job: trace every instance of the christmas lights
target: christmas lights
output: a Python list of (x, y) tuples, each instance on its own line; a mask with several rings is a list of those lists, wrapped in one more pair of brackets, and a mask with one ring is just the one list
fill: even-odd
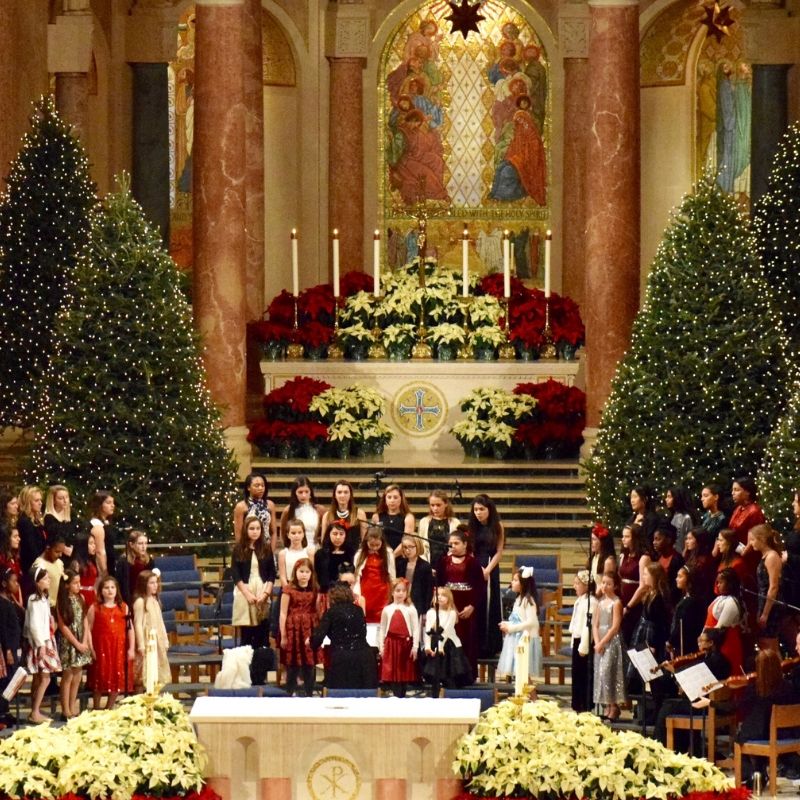
[(673, 483), (684, 484), (696, 495), (706, 481), (720, 479), (727, 484), (734, 475), (756, 473), (770, 433), (779, 414), (789, 374), (785, 359), (786, 337), (759, 264), (749, 226), (734, 202), (709, 176), (699, 183), (693, 195), (685, 197), (660, 245), (649, 276), (644, 303), (634, 322), (631, 344), (618, 367), (602, 417), (596, 448), (586, 465), (588, 502), (598, 520), (618, 526), (629, 513), (628, 496), (632, 487), (643, 482), (662, 492)]

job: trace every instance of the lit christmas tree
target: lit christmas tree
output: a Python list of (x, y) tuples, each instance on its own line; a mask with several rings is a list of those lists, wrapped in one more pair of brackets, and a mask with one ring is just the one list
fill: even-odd
[(658, 249), (649, 278), (644, 304), (634, 323), (631, 346), (619, 365), (602, 418), (596, 448), (587, 463), (589, 504), (600, 519), (618, 526), (630, 513), (628, 498), (631, 487), (644, 482), (662, 494), (671, 483), (685, 484), (697, 497), (704, 482), (746, 474), (755, 475), (769, 435), (781, 409), (781, 398), (788, 374), (783, 357), (785, 338), (760, 269), (746, 220), (741, 216), (733, 199), (708, 176), (682, 204)]
[(3, 346), (0, 361), (0, 426), (30, 427), (35, 421), (34, 416), (41, 391), (42, 376), (50, 360), (53, 347), (53, 328), (56, 315), (71, 293), (74, 271), (85, 257), (89, 234), (89, 213), (96, 200), (94, 187), (89, 176), (89, 165), (81, 145), (70, 133), (70, 127), (56, 112), (53, 99), (47, 96), (36, 103), (31, 118), (31, 130), (23, 137), (23, 145), (7, 179), (7, 194), (0, 205), (0, 340)]
[(800, 344), (800, 124), (795, 124), (788, 129), (779, 143), (773, 161), (773, 167), (768, 180), (768, 190), (758, 201), (754, 216), (754, 228), (765, 277), (770, 286), (777, 305), (782, 315), (788, 341), (794, 351)]
[(33, 466), (28, 479), (43, 484), (55, 481), (68, 485), (79, 501), (97, 489), (109, 489), (116, 495), (119, 514), (127, 523), (141, 526), (160, 539), (225, 536), (235, 500), (235, 465), (224, 445), (219, 415), (208, 392), (189, 305), (181, 287), (179, 271), (161, 246), (158, 231), (150, 227), (125, 185), (120, 194), (109, 195), (93, 218), (89, 260), (78, 269), (73, 301), (58, 318), (55, 355), (45, 377), (45, 391), (33, 448)]

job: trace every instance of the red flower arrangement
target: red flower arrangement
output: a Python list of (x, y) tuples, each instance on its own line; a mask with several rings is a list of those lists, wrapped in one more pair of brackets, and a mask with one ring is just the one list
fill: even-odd
[[(303, 376), (299, 376), (288, 381), (281, 386), (266, 394), (263, 399), (263, 403), (266, 419), (281, 419), (289, 421), (295, 421), (304, 417), (309, 414), (309, 406), (314, 397), (332, 387), (327, 382)], [(288, 416), (282, 416), (282, 412), (288, 412)]]
[[(674, 800), (748, 800), (751, 796), (750, 790), (745, 787), (739, 787), (723, 791), (691, 792), (680, 797), (675, 796)], [(523, 796), (495, 796), (489, 797), (470, 793), (465, 791), (456, 796), (454, 800), (531, 800), (531, 796), (527, 795)], [(586, 798), (578, 798), (576, 794), (571, 797), (564, 800), (589, 800)]]
[(333, 339), (334, 331), (332, 327), (317, 321), (311, 321), (301, 324), (297, 331), (291, 331), (291, 340), (308, 348), (317, 348), (329, 345)]
[(510, 339), (532, 349), (540, 348), (544, 340), (545, 312), (544, 293), (538, 290), (531, 290), (528, 296), (518, 302), (512, 302), (509, 309), (510, 325)]
[(267, 309), (267, 313), (271, 322), (277, 322), (292, 327), (294, 319), (294, 301), (293, 296), (288, 290), (284, 289), (272, 300)]
[(552, 379), (540, 383), (519, 383), (513, 390), (515, 394), (527, 394), (535, 398), (537, 402), (532, 421), (521, 423), (515, 433), (515, 439), (527, 452), (536, 457), (554, 455), (570, 458), (576, 454), (583, 440), (582, 433), (585, 426), (586, 410), (586, 394), (576, 387), (570, 387)]
[(256, 340), (263, 343), (274, 342), (289, 343), (292, 339), (292, 326), (279, 322), (261, 320), (249, 323), (250, 329)]
[(332, 331), (335, 302), (332, 286), (328, 284), (321, 284), (304, 290), (300, 294), (298, 300), (298, 314), (300, 326), (312, 322), (330, 327)]
[(578, 306), (571, 298), (553, 294), (551, 298), (550, 309), (550, 323), (554, 342), (564, 342), (575, 347), (582, 344), (585, 339), (585, 328), (581, 318)]
[(340, 289), (342, 296), (347, 297), (354, 295), (361, 291), (371, 292), (374, 289), (373, 276), (364, 272), (352, 270), (343, 275), (340, 281)]
[[(478, 289), (480, 293), (493, 296), (499, 299), (503, 299), (504, 281), (504, 277), (502, 273), (492, 273), (481, 278), (478, 284)], [(511, 296), (512, 300), (519, 299), (523, 299), (529, 296), (531, 292), (524, 284), (521, 280), (512, 275), (510, 280)]]

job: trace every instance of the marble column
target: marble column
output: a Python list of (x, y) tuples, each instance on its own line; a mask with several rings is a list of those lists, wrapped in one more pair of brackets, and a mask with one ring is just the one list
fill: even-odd
[(374, 780), (373, 795), (373, 800), (406, 800), (408, 793), (407, 780), (395, 778), (379, 778)]
[(362, 74), (366, 61), (362, 58), (329, 58), (330, 68), (329, 184), (329, 227), (339, 229), (341, 272), (364, 269), (364, 163)]
[(63, 118), (71, 124), (73, 134), (77, 137), (85, 140), (88, 120), (88, 73), (76, 72), (74, 73), (57, 73), (55, 80), (55, 100), (57, 109)]
[(196, 324), (202, 337), (208, 381), (213, 399), (222, 408), (224, 428), (233, 430), (242, 439), (245, 416), (245, 338), (246, 334), (245, 285), (246, 238), (245, 233), (245, 122), (242, 73), (242, 46), (243, 0), (199, 0), (196, 4), (195, 107), (193, 156), (193, 226), (194, 248), (193, 296)]
[(55, 100), (57, 109), (67, 122), (71, 123), (74, 134), (86, 142), (88, 131), (88, 98), (89, 84), (88, 75), (92, 61), (93, 18), (87, 0), (76, 0), (65, 5), (64, 10), (48, 27), (48, 72), (55, 74)]
[(132, 63), (133, 83), (133, 110), (132, 194), (142, 207), (149, 221), (157, 227), (165, 244), (169, 243), (170, 201), (169, 174), (169, 139), (168, 76), (166, 63)]
[(640, 261), (640, 135), (638, 3), (609, 0), (590, 0), (590, 34), (588, 56), (589, 131), (586, 153), (586, 274), (584, 316), (586, 327), (587, 375), (587, 428), (597, 428), (617, 365), (629, 345), (632, 323), (638, 309)]
[(751, 146), (751, 203), (754, 204), (767, 190), (767, 183), (772, 167), (773, 158), (778, 144), (788, 125), (788, 79), (789, 65), (785, 64), (753, 64)]
[(6, 187), (3, 179), (8, 176), (10, 162), (15, 158), (20, 146), (19, 139), (20, 132), (17, 128), (17, 100), (16, 81), (14, 76), (15, 64), (15, 25), (16, 15), (13, 3), (0, 3), (0, 190), (4, 191)]
[[(246, 315), (248, 320), (260, 319), (265, 309), (264, 241), (265, 235), (264, 160), (264, 102), (262, 36), (262, 11), (261, 0), (245, 0), (243, 11), (243, 69), (245, 116), (245, 143), (246, 175), (245, 179), (246, 257), (245, 283), (246, 287)], [(273, 293), (277, 294), (280, 287), (272, 286)]]

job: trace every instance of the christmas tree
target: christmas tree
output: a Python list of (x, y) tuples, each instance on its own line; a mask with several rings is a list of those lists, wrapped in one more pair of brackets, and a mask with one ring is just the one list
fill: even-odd
[(7, 194), (0, 205), (0, 340), (3, 344), (0, 362), (0, 426), (29, 427), (33, 424), (44, 372), (51, 358), (55, 317), (70, 295), (75, 270), (85, 257), (88, 242), (90, 210), (96, 201), (94, 186), (90, 180), (88, 162), (81, 145), (70, 133), (69, 125), (58, 116), (51, 96), (36, 102), (31, 119), (31, 130), (23, 137), (23, 145), (7, 179)]
[(746, 474), (755, 475), (770, 433), (780, 411), (782, 392), (788, 372), (783, 359), (785, 338), (758, 263), (748, 226), (733, 200), (708, 176), (684, 199), (657, 252), (648, 281), (645, 301), (634, 323), (631, 346), (618, 367), (600, 425), (596, 448), (587, 463), (589, 503), (601, 520), (617, 525), (630, 513), (628, 498), (631, 487), (644, 483), (662, 492), (673, 483), (684, 484), (697, 496), (704, 482)]
[(782, 315), (788, 341), (795, 351), (800, 343), (800, 123), (789, 128), (780, 141), (776, 151), (766, 193), (758, 201), (754, 216), (754, 226), (765, 277), (770, 286), (777, 305)]
[(129, 524), (141, 526), (160, 539), (216, 536), (226, 528), (235, 498), (235, 468), (230, 454), (224, 447), (219, 415), (207, 391), (189, 304), (181, 287), (180, 273), (161, 245), (158, 231), (150, 226), (124, 184), (121, 193), (109, 195), (93, 218), (89, 259), (78, 268), (72, 301), (58, 318), (55, 355), (45, 377), (45, 391), (33, 448), (33, 466), (28, 478), (41, 484), (54, 481), (66, 484), (79, 500), (99, 488), (114, 492), (120, 515)]

